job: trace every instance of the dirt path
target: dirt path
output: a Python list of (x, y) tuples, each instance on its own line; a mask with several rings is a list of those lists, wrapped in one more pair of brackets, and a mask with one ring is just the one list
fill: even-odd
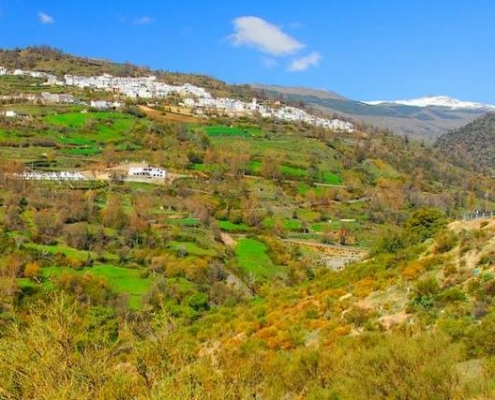
[(149, 117), (158, 121), (172, 121), (190, 123), (197, 123), (201, 121), (200, 119), (195, 117), (186, 115), (159, 111), (149, 107), (145, 106), (139, 106), (140, 110), (144, 112)]
[(221, 239), (224, 244), (230, 247), (235, 247), (237, 243), (235, 239), (233, 237), (226, 233), (222, 232), (221, 235)]

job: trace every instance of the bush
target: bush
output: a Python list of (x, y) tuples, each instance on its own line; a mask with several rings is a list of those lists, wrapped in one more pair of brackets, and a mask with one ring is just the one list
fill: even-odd
[(406, 247), (406, 239), (401, 231), (397, 230), (390, 230), (384, 233), (378, 240), (372, 252), (373, 255), (384, 254), (384, 253), (393, 254)]
[(430, 277), (425, 279), (418, 282), (415, 286), (413, 291), (414, 295), (412, 300), (409, 305), (414, 309), (430, 310), (435, 305), (436, 297), (440, 290), (440, 287), (437, 281), (434, 277)]
[(445, 253), (453, 249), (457, 244), (459, 240), (458, 236), (452, 231), (448, 230), (449, 231), (442, 232), (441, 234), (437, 235), (434, 248), (434, 252), (438, 254)]
[(202, 293), (197, 293), (188, 297), (187, 302), (189, 307), (198, 312), (203, 311), (209, 310), (208, 297), (206, 294)]
[(423, 208), (425, 209), (420, 209), (414, 212), (405, 224), (405, 232), (411, 244), (421, 242), (432, 237), (443, 228), (446, 226), (446, 220), (444, 214), (440, 210), (433, 208)]
[(460, 289), (456, 287), (451, 287), (453, 288), (449, 288), (444, 291), (439, 295), (439, 299), (444, 302), (466, 301), (466, 294)]

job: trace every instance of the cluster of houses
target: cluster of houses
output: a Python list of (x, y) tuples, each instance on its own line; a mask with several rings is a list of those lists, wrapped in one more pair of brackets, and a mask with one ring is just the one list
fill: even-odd
[(244, 102), (229, 98), (215, 98), (210, 97), (206, 98), (188, 98), (184, 99), (183, 103), (186, 107), (212, 111), (217, 110), (223, 111), (224, 113), (238, 115), (258, 115), (264, 118), (272, 118), (285, 121), (298, 122), (304, 122), (312, 125), (345, 132), (351, 132), (355, 129), (351, 123), (337, 119), (328, 119), (315, 116), (308, 113), (301, 109), (295, 107), (285, 106), (274, 108), (258, 103), (256, 98), (253, 98), (251, 102)]
[(172, 94), (178, 94), (183, 97), (192, 96), (202, 98), (211, 98), (211, 94), (204, 89), (187, 83), (183, 85), (179, 86), (170, 85), (160, 81), (154, 76), (133, 78), (127, 77), (115, 77), (109, 74), (102, 74), (104, 75), (87, 77), (83, 76), (67, 75), (64, 76), (64, 84), (67, 86), (74, 86), (83, 89), (87, 88), (107, 91), (122, 95), (129, 98), (165, 98)]
[[(351, 132), (355, 129), (351, 123), (337, 119), (328, 119), (312, 115), (301, 109), (287, 106), (271, 107), (258, 103), (256, 99), (246, 102), (230, 98), (214, 98), (206, 89), (190, 84), (186, 84), (178, 86), (170, 85), (160, 81), (154, 76), (131, 78), (133, 77), (117, 77), (107, 74), (86, 77), (66, 74), (61, 81), (54, 76), (43, 72), (16, 70), (10, 72), (5, 67), (0, 67), (0, 75), (11, 74), (28, 76), (46, 79), (45, 85), (71, 86), (79, 88), (105, 91), (130, 98), (141, 98), (145, 99), (164, 98), (177, 93), (182, 99), (182, 105), (192, 110), (197, 114), (203, 115), (208, 111), (217, 111), (228, 114), (239, 115), (258, 115), (264, 118), (272, 118), (286, 121), (303, 122), (312, 125), (345, 132)], [(74, 96), (46, 93), (42, 93), (42, 101), (54, 103), (71, 103), (75, 102)], [(118, 108), (123, 103), (102, 101), (92, 101), (91, 106), (99, 109)]]
[(44, 79), (47, 85), (63, 85), (63, 82), (59, 81), (55, 75), (54, 75), (39, 71), (32, 71), (19, 69), (15, 69), (11, 71), (4, 67), (0, 66), (0, 76), (6, 75), (21, 76), (25, 76), (33, 78)]

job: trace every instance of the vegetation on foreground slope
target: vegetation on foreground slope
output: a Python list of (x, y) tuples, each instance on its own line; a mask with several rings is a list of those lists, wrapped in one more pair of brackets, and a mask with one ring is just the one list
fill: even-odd
[(488, 169), (492, 172), (495, 167), (494, 145), (495, 133), (495, 113), (489, 113), (460, 128), (447, 133), (437, 139), (436, 146), (445, 151), (456, 155), (457, 158), (466, 165), (470, 165), (474, 168), (481, 170)]
[[(464, 212), (493, 208), (492, 179), (452, 165), (440, 152), (386, 132), (370, 129), (348, 134), (327, 131), (308, 126), (261, 120), (215, 118), (193, 123), (147, 117), (132, 103), (120, 112), (99, 112), (75, 106), (29, 106), (12, 104), (22, 117), (0, 122), (0, 398), (277, 398), (448, 398), (493, 397), (494, 269), (494, 221), (448, 224)], [(43, 171), (83, 170), (95, 176), (111, 167), (144, 160), (167, 169), (178, 178), (164, 182), (129, 182), (114, 176), (104, 181), (60, 182), (18, 180), (12, 174), (27, 168)], [(329, 252), (346, 250), (367, 251), (368, 259), (336, 272), (328, 262)]]

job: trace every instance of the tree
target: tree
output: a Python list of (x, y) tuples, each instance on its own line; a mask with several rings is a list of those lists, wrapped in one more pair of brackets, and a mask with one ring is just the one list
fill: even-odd
[(101, 211), (102, 218), (102, 222), (103, 226), (112, 228), (117, 229), (121, 229), (127, 225), (127, 215), (126, 215), (122, 205), (122, 200), (120, 196), (113, 193), (109, 194), (106, 207)]
[(281, 165), (281, 157), (279, 153), (273, 152), (268, 152), (264, 157), (261, 164), (260, 173), (264, 178), (275, 180), (279, 180), (281, 177), (280, 167)]
[(424, 208), (422, 209), (416, 210), (406, 222), (405, 227), (406, 234), (411, 242), (420, 242), (432, 237), (442, 228), (446, 226), (446, 218), (442, 211), (435, 208)]
[(50, 244), (54, 243), (57, 237), (60, 233), (63, 226), (63, 224), (61, 216), (57, 210), (45, 208), (39, 211), (35, 212), (33, 219), (36, 229), (35, 235), (34, 239), (39, 242), (45, 244)]
[(91, 236), (89, 230), (89, 225), (86, 223), (77, 223), (75, 224), (70, 224), (64, 228), (64, 233), (65, 239), (68, 245), (77, 249), (82, 250), (88, 250), (90, 246), (91, 242)]
[(13, 298), (18, 289), (17, 281), (23, 262), (22, 258), (16, 254), (12, 254), (0, 260), (0, 305), (8, 306), (12, 306)]

